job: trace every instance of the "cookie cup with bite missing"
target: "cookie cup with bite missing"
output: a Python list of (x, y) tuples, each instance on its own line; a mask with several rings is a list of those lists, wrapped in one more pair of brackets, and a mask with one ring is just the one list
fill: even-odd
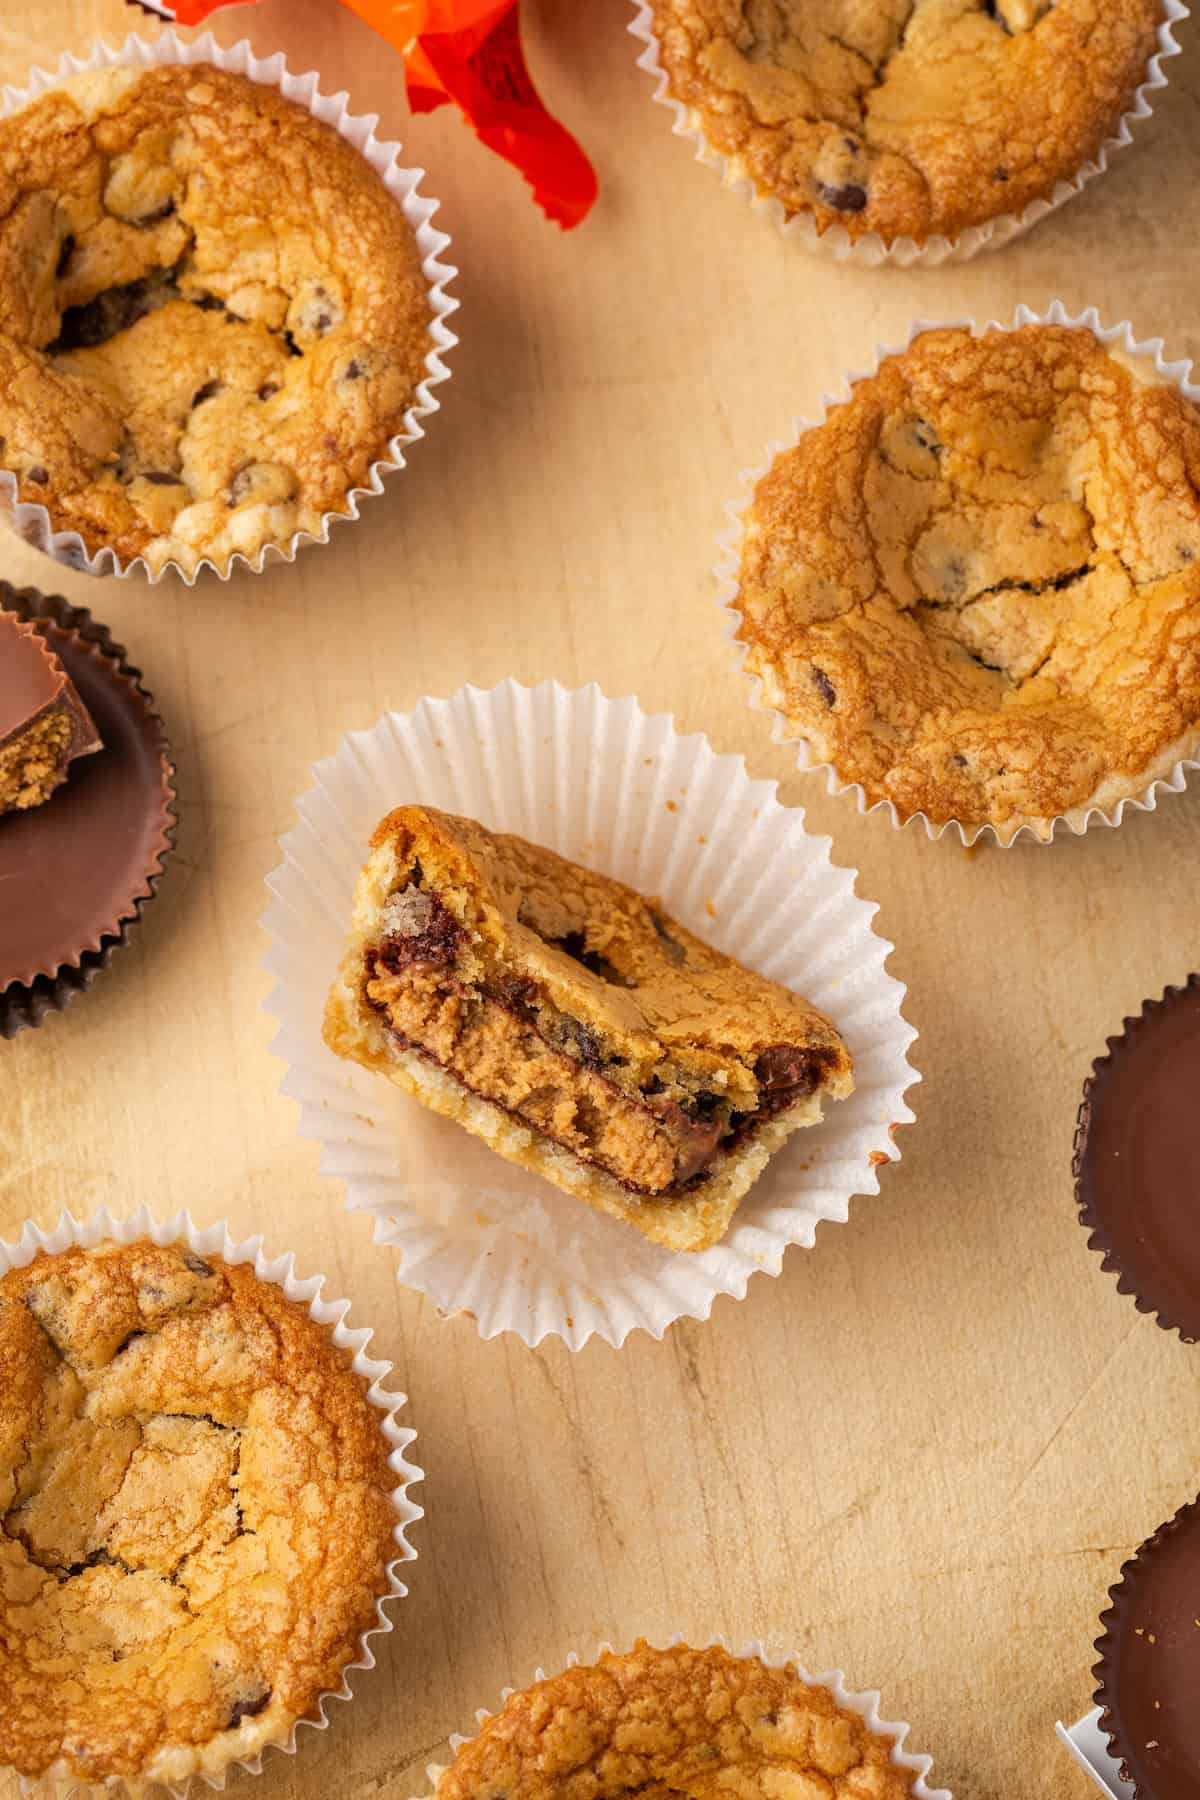
[[(627, 699), (508, 681), (386, 716), (319, 765), (269, 886), (274, 897), (266, 918), (286, 1091), (301, 1102), (301, 1131), (321, 1143), (323, 1171), (345, 1182), (348, 1206), (377, 1214), (377, 1240), (398, 1249), (398, 1277), (449, 1310), (469, 1311), (485, 1336), (511, 1329), (532, 1344), (551, 1333), (579, 1348), (592, 1334), (619, 1345), (633, 1328), (660, 1334), (678, 1316), (706, 1317), (717, 1294), (744, 1296), (752, 1273), (778, 1273), (788, 1244), (813, 1245), (819, 1220), (844, 1220), (852, 1194), (878, 1192), (880, 1166), (896, 1154), (893, 1129), (906, 1120), (912, 1036), (868, 903), (854, 895), (854, 879), (745, 766)], [(551, 1158), (587, 1185), (604, 1172), (547, 1139), (581, 1134), (569, 1151), (644, 1156), (642, 1187), (671, 1188), (684, 1154), (706, 1161), (739, 1108), (681, 1066), (721, 1008), (691, 984), (694, 972), (741, 966), (735, 981), (779, 988), (791, 1020), (805, 1019), (831, 1058), (801, 1095), (778, 1059), (754, 1075), (760, 1053), (787, 1040), (774, 1025), (748, 1059), (727, 1043), (711, 1056), (750, 1098), (765, 1087), (823, 1113), (767, 1156), (763, 1144), (742, 1147), (766, 1163), (722, 1220), (724, 1235), (706, 1248), (683, 1249), (633, 1228), (621, 1210), (652, 1223), (705, 1223), (695, 1194), (642, 1196), (603, 1175), (613, 1212), (544, 1177)], [(468, 892), (455, 830), (429, 861), (385, 846), (376, 865), (368, 842), (388, 809), (419, 796), (420, 810), (472, 821), (491, 839), (520, 839), (535, 852), (496, 849), (474, 941), (458, 943)], [(661, 1057), (662, 1031), (614, 1033), (645, 1001), (637, 958), (690, 993), (673, 1017), (680, 1055)], [(362, 955), (385, 908), (390, 942), (364, 1001)], [(567, 913), (584, 889), (615, 897), (586, 920)], [(818, 1090), (844, 1072), (852, 1061), (854, 1089), (843, 1099)], [(475, 1097), (495, 1077), (522, 1087)], [(504, 1135), (521, 1156), (498, 1155), (491, 1139)], [(561, 858), (577, 871), (554, 894)], [(676, 1063), (653, 1085), (653, 1057)], [(489, 1054), (493, 1027), (508, 1048)]]

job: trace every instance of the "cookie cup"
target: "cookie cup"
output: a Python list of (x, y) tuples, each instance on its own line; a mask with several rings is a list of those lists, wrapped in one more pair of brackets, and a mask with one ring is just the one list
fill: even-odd
[(416, 240), (432, 312), (425, 373), (404, 416), (402, 430), (388, 441), (385, 454), (371, 464), (368, 483), (348, 491), (345, 510), (325, 512), (317, 532), (297, 531), (285, 544), (266, 543), (250, 558), (236, 551), (222, 567), (205, 556), (190, 570), (171, 559), (153, 570), (142, 556), (124, 559), (106, 545), (91, 553), (77, 531), (55, 529), (45, 506), (18, 499), (17, 476), (0, 466), (0, 514), (22, 540), (71, 569), (91, 574), (140, 575), (153, 583), (172, 571), (189, 586), (207, 569), (226, 581), (237, 569), (258, 573), (270, 562), (292, 562), (300, 549), (311, 543), (327, 544), (333, 524), (358, 518), (362, 501), (383, 492), (385, 476), (406, 466), (406, 449), (425, 435), (424, 420), (440, 408), (434, 390), (451, 375), (444, 357), (459, 341), (446, 322), (460, 302), (447, 291), (458, 270), (442, 259), (451, 239), (431, 223), (440, 203), (420, 195), (424, 170), (399, 166), (400, 144), (376, 138), (377, 115), (351, 113), (348, 93), (322, 94), (317, 72), (292, 73), (282, 52), (257, 57), (246, 39), (225, 48), (208, 31), (188, 43), (169, 28), (152, 41), (131, 34), (119, 48), (98, 41), (84, 58), (65, 53), (55, 71), (34, 68), (25, 87), (0, 87), (0, 117), (6, 116), (72, 76), (92, 71), (178, 64), (208, 64), (275, 89), (345, 138), (374, 170), (400, 206)]
[(749, 706), (771, 716), (773, 741), (794, 744), (798, 767), (824, 775), (828, 793), (853, 795), (860, 814), (884, 812), (896, 829), (918, 823), (932, 840), (954, 832), (966, 847), (985, 837), (1006, 849), (1022, 839), (1049, 844), (1058, 832), (1080, 835), (1093, 825), (1119, 826), (1127, 810), (1154, 811), (1161, 794), (1183, 792), (1190, 771), (1200, 766), (1200, 724), (1166, 749), (1140, 774), (1145, 778), (1131, 793), (1129, 782), (1112, 778), (1084, 805), (1046, 819), (1020, 819), (1000, 825), (947, 819), (932, 820), (921, 810), (902, 817), (892, 801), (881, 798), (869, 804), (861, 784), (842, 776), (832, 763), (822, 760), (815, 746), (781, 708), (773, 682), (748, 667), (749, 647), (737, 639), (742, 617), (737, 607), (744, 518), (758, 485), (779, 456), (794, 448), (804, 434), (823, 425), (831, 408), (849, 399), (856, 383), (874, 378), (885, 359), (903, 353), (924, 332), (952, 328), (970, 330), (976, 337), (993, 330), (1009, 332), (1031, 325), (1054, 325), (1089, 329), (1102, 344), (1116, 348), (1124, 361), (1142, 364), (1147, 379), (1170, 383), (1200, 406), (1200, 385), (1191, 380), (1192, 361), (1166, 359), (1162, 338), (1136, 340), (1129, 321), (1106, 327), (1094, 307), (1073, 315), (1056, 299), (1044, 313), (1019, 304), (1012, 322), (916, 318), (903, 343), (877, 346), (869, 364), (846, 373), (839, 392), (822, 394), (819, 416), (795, 420), (789, 437), (772, 442), (761, 465), (741, 472), (739, 493), (724, 507), (729, 523), (717, 540), (718, 558), (713, 571), (727, 639), (749, 687)]
[[(677, 1317), (706, 1318), (718, 1294), (743, 1298), (751, 1274), (779, 1273), (788, 1244), (812, 1246), (820, 1220), (845, 1221), (852, 1195), (878, 1193), (877, 1166), (897, 1156), (892, 1130), (913, 1117), (903, 1095), (917, 1077), (906, 1055), (916, 1034), (900, 1012), (905, 989), (884, 967), (892, 947), (871, 929), (874, 906), (854, 895), (855, 875), (830, 863), (830, 839), (809, 837), (800, 812), (778, 804), (773, 783), (751, 780), (740, 757), (716, 755), (701, 735), (681, 736), (668, 715), (646, 715), (633, 698), (610, 700), (594, 685), (572, 692), (551, 681), (529, 690), (510, 680), (489, 691), (468, 687), (347, 736), (298, 802), (299, 823), (283, 840), (284, 863), (269, 877), (268, 966), (276, 985), (266, 1004), (280, 1024), (274, 1047), (288, 1067), (282, 1090), (300, 1103), (300, 1132), (320, 1143), (322, 1171), (344, 1183), (348, 1208), (377, 1215), (376, 1240), (399, 1251), (398, 1277), (450, 1312), (468, 1312), (485, 1338), (510, 1330), (532, 1345), (553, 1334), (577, 1350), (592, 1334), (617, 1347), (635, 1327), (659, 1337)], [(417, 1104), (386, 1079), (335, 1056), (321, 1040), (322, 1014), (349, 930), (355, 884), (375, 823), (394, 806), (409, 801), (435, 806), (534, 841), (657, 897), (681, 922), (752, 968), (802, 993), (835, 1021), (855, 1058), (856, 1091), (779, 1151), (745, 1198), (723, 1243), (700, 1253), (670, 1252), (495, 1154), (474, 1136)]]
[(402, 1564), (414, 1561), (417, 1553), (408, 1542), (408, 1530), (424, 1513), (407, 1492), (424, 1474), (406, 1455), (417, 1434), (396, 1420), (408, 1397), (383, 1387), (393, 1365), (367, 1355), (372, 1330), (348, 1325), (349, 1301), (324, 1298), (325, 1275), (298, 1277), (293, 1253), (268, 1257), (261, 1235), (235, 1241), (224, 1220), (199, 1228), (186, 1211), (160, 1221), (144, 1206), (127, 1217), (115, 1217), (104, 1207), (82, 1221), (63, 1211), (55, 1225), (46, 1229), (26, 1221), (15, 1241), (0, 1240), (0, 1276), (31, 1263), (40, 1250), (54, 1255), (74, 1247), (89, 1249), (107, 1240), (126, 1245), (144, 1237), (161, 1246), (184, 1242), (199, 1256), (217, 1256), (229, 1264), (251, 1263), (258, 1279), (279, 1287), (319, 1325), (331, 1328), (332, 1342), (352, 1353), (351, 1369), (370, 1384), (365, 1397), (379, 1413), (379, 1428), (390, 1447), (388, 1462), (397, 1479), (393, 1491), (395, 1556), (386, 1566), (387, 1590), (376, 1598), (376, 1623), (360, 1636), (357, 1657), (344, 1667), (340, 1687), (319, 1694), (313, 1715), (295, 1720), (285, 1733), (274, 1734), (254, 1716), (245, 1717), (238, 1728), (243, 1744), (239, 1754), (217, 1753), (209, 1746), (166, 1749), (137, 1778), (114, 1777), (103, 1783), (82, 1782), (57, 1764), (36, 1780), (19, 1776), (19, 1792), (30, 1795), (127, 1797), (131, 1800), (166, 1791), (178, 1799), (202, 1785), (223, 1791), (233, 1768), (254, 1775), (262, 1773), (264, 1752), (271, 1747), (295, 1755), (301, 1728), (328, 1729), (328, 1702), (353, 1699), (349, 1675), (376, 1666), (371, 1640), (395, 1629), (386, 1607), (409, 1591), (398, 1575)]
[(969, 227), (953, 238), (937, 233), (920, 242), (904, 235), (888, 242), (877, 232), (854, 237), (840, 224), (820, 233), (810, 213), (790, 214), (776, 196), (760, 194), (742, 159), (722, 154), (709, 143), (696, 110), (670, 94), (668, 74), (662, 64), (649, 0), (633, 0), (635, 15), (627, 29), (643, 47), (636, 61), (655, 81), (654, 100), (673, 114), (672, 132), (694, 145), (694, 159), (717, 172), (723, 185), (741, 195), (756, 212), (765, 214), (784, 236), (814, 253), (866, 269), (887, 265), (908, 268), (967, 262), (983, 251), (1002, 248), (1072, 198), (1106, 170), (1113, 156), (1132, 142), (1133, 128), (1152, 115), (1154, 98), (1168, 85), (1162, 64), (1181, 51), (1172, 28), (1191, 15), (1183, 0), (1163, 0), (1163, 15), (1157, 31), (1156, 46), (1130, 108), (1120, 118), (1095, 155), (1068, 180), (1058, 181), (1050, 197), (1034, 200), (1019, 212), (1001, 213), (982, 224)]
[[(738, 1658), (755, 1658), (771, 1669), (792, 1668), (806, 1686), (827, 1688), (839, 1706), (859, 1716), (870, 1733), (893, 1740), (892, 1764), (913, 1776), (913, 1800), (954, 1800), (948, 1789), (930, 1787), (928, 1779), (932, 1771), (932, 1758), (903, 1748), (911, 1727), (905, 1722), (886, 1722), (880, 1715), (880, 1692), (850, 1690), (841, 1669), (810, 1676), (796, 1655), (769, 1656), (759, 1640), (732, 1647), (719, 1633), (692, 1647), (700, 1650), (718, 1646)], [(585, 1659), (573, 1650), (566, 1656), (564, 1667), (590, 1666), (615, 1647), (604, 1641)], [(411, 1800), (435, 1800), (440, 1779), (448, 1765), (427, 1764), (428, 1790)], [(476, 1720), (479, 1727), (501, 1710), (516, 1689), (510, 1686), (501, 1691), (498, 1707), (477, 1709)], [(477, 1734), (452, 1733), (448, 1741), (451, 1752), (455, 1754)], [(557, 1671), (537, 1668), (529, 1685), (533, 1685)], [(675, 1634), (664, 1647), (670, 1649), (688, 1641), (683, 1634)]]

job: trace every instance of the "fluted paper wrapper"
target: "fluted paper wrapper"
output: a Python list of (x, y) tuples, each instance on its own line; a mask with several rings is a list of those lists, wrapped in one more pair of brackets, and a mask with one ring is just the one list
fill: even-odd
[(1108, 168), (1111, 158), (1133, 141), (1133, 128), (1153, 114), (1152, 100), (1168, 83), (1162, 64), (1181, 50), (1172, 28), (1191, 14), (1181, 0), (1165, 0), (1154, 52), (1147, 66), (1145, 78), (1135, 91), (1134, 101), (1092, 159), (1084, 163), (1071, 179), (1058, 181), (1050, 197), (1034, 200), (1018, 213), (1002, 213), (951, 238), (937, 233), (920, 242), (906, 236), (887, 242), (878, 232), (855, 236), (838, 224), (820, 233), (811, 212), (789, 214), (779, 198), (761, 193), (741, 159), (724, 155), (708, 143), (698, 113), (670, 93), (668, 75), (662, 64), (649, 0), (633, 0), (635, 16), (627, 29), (643, 46), (637, 65), (655, 78), (654, 100), (673, 113), (673, 133), (694, 145), (695, 160), (715, 170), (724, 186), (743, 196), (756, 212), (765, 213), (784, 236), (816, 254), (861, 267), (931, 267), (968, 261), (983, 251), (997, 249), (1012, 241), (1073, 197)]
[[(658, 1336), (678, 1317), (706, 1318), (718, 1294), (742, 1298), (753, 1273), (779, 1273), (788, 1244), (812, 1245), (820, 1220), (845, 1221), (851, 1196), (878, 1193), (877, 1165), (897, 1156), (892, 1130), (913, 1117), (903, 1094), (917, 1078), (906, 1054), (916, 1034), (901, 1015), (904, 988), (884, 967), (892, 947), (872, 930), (873, 906), (854, 893), (855, 875), (830, 863), (830, 840), (808, 835), (800, 811), (779, 806), (773, 783), (750, 780), (741, 758), (716, 755), (702, 735), (680, 736), (668, 715), (647, 716), (634, 699), (609, 700), (594, 686), (571, 692), (551, 682), (529, 690), (509, 680), (489, 692), (469, 687), (346, 737), (298, 803), (299, 823), (283, 840), (284, 862), (269, 879), (269, 968), (277, 983), (267, 1005), (280, 1023), (274, 1047), (289, 1068), (282, 1088), (301, 1105), (301, 1132), (320, 1143), (322, 1172), (345, 1183), (349, 1209), (377, 1214), (376, 1240), (399, 1251), (399, 1278), (448, 1310), (473, 1314), (484, 1337), (511, 1330), (531, 1345), (555, 1334), (577, 1349), (593, 1334), (616, 1346), (636, 1327)], [(458, 1126), (423, 1109), (384, 1078), (335, 1057), (321, 1041), (322, 1010), (346, 943), (355, 884), (373, 827), (389, 809), (405, 803), (424, 803), (523, 836), (655, 896), (689, 928), (758, 971), (801, 992), (836, 1022), (856, 1059), (854, 1096), (828, 1105), (824, 1122), (794, 1135), (745, 1198), (723, 1243), (700, 1254), (671, 1253), (496, 1155)]]
[(416, 1559), (406, 1533), (424, 1510), (409, 1497), (408, 1488), (424, 1478), (421, 1469), (406, 1456), (417, 1434), (396, 1420), (408, 1397), (383, 1386), (394, 1365), (367, 1356), (372, 1330), (348, 1325), (349, 1301), (324, 1297), (325, 1275), (297, 1276), (292, 1253), (268, 1257), (259, 1235), (236, 1241), (224, 1220), (199, 1228), (186, 1211), (160, 1221), (144, 1206), (128, 1217), (115, 1217), (105, 1208), (80, 1221), (64, 1211), (55, 1225), (47, 1230), (26, 1222), (15, 1243), (0, 1239), (0, 1276), (31, 1263), (39, 1252), (60, 1253), (73, 1247), (92, 1248), (106, 1240), (126, 1245), (146, 1237), (161, 1247), (184, 1241), (199, 1257), (217, 1256), (229, 1264), (252, 1263), (256, 1277), (279, 1287), (319, 1325), (329, 1328), (334, 1343), (352, 1353), (352, 1369), (369, 1383), (366, 1398), (380, 1414), (380, 1429), (391, 1448), (388, 1462), (398, 1481), (391, 1495), (397, 1520), (393, 1533), (397, 1549), (386, 1570), (387, 1591), (376, 1599), (376, 1623), (360, 1637), (358, 1657), (344, 1668), (340, 1686), (317, 1697), (317, 1717), (296, 1720), (285, 1739), (264, 1746), (252, 1756), (205, 1766), (205, 1746), (164, 1752), (143, 1777), (88, 1784), (54, 1770), (40, 1780), (19, 1779), (20, 1793), (66, 1800), (70, 1796), (136, 1800), (165, 1792), (178, 1799), (201, 1786), (222, 1791), (235, 1768), (254, 1775), (261, 1773), (266, 1748), (295, 1754), (301, 1729), (324, 1730), (329, 1726), (328, 1702), (353, 1699), (349, 1675), (376, 1666), (371, 1640), (395, 1629), (386, 1607), (409, 1591), (398, 1575), (401, 1565)]
[[(904, 1749), (910, 1728), (907, 1722), (886, 1722), (880, 1715), (881, 1696), (878, 1691), (851, 1691), (841, 1669), (810, 1676), (796, 1655), (770, 1656), (758, 1640), (731, 1650), (724, 1637), (716, 1635), (695, 1648), (708, 1648), (717, 1645), (739, 1658), (755, 1658), (771, 1669), (792, 1668), (806, 1686), (828, 1688), (839, 1706), (858, 1715), (873, 1734), (894, 1739), (891, 1763), (911, 1774), (913, 1800), (954, 1800), (949, 1790), (929, 1786), (928, 1779), (932, 1771), (932, 1758)], [(564, 1667), (591, 1666), (614, 1647), (602, 1642), (587, 1660), (572, 1651), (567, 1657)], [(412, 1800), (432, 1800), (446, 1765), (429, 1764), (426, 1771), (430, 1785), (429, 1792)], [(479, 1727), (501, 1709), (516, 1689), (510, 1686), (502, 1691), (498, 1708), (480, 1708), (475, 1715)], [(474, 1735), (454, 1733), (448, 1743), (454, 1755)], [(530, 1685), (546, 1679), (548, 1674), (539, 1666)], [(672, 1648), (688, 1640), (678, 1633), (665, 1648)]]
[(1098, 1789), (1111, 1800), (1136, 1800), (1134, 1786), (1122, 1779), (1119, 1766), (1109, 1752), (1107, 1736), (1100, 1729), (1101, 1709), (1097, 1707), (1068, 1728), (1059, 1720), (1056, 1725), (1056, 1735), (1077, 1765), (1092, 1779)]
[(977, 336), (993, 330), (1013, 331), (1029, 325), (1045, 324), (1085, 329), (1129, 360), (1144, 363), (1145, 379), (1172, 383), (1194, 402), (1200, 405), (1200, 386), (1191, 380), (1192, 361), (1166, 359), (1162, 338), (1136, 339), (1129, 321), (1105, 327), (1094, 307), (1073, 315), (1056, 299), (1044, 314), (1018, 305), (1012, 324), (995, 321), (916, 319), (902, 344), (877, 347), (869, 364), (845, 374), (840, 393), (822, 393), (820, 416), (795, 420), (790, 438), (772, 443), (761, 466), (741, 472), (739, 494), (724, 507), (730, 524), (720, 536), (714, 576), (725, 621), (725, 633), (751, 690), (749, 705), (772, 716), (774, 741), (794, 744), (799, 768), (824, 775), (829, 794), (852, 794), (860, 814), (885, 812), (895, 827), (920, 823), (931, 839), (953, 831), (968, 846), (987, 836), (1006, 849), (1023, 838), (1048, 844), (1060, 830), (1080, 835), (1093, 825), (1119, 826), (1127, 810), (1154, 811), (1161, 794), (1183, 792), (1189, 771), (1200, 766), (1200, 724), (1182, 743), (1171, 746), (1142, 772), (1147, 779), (1130, 794), (1128, 781), (1113, 777), (1088, 804), (1036, 823), (979, 824), (950, 819), (933, 821), (921, 810), (902, 819), (893, 802), (882, 798), (868, 805), (862, 785), (842, 778), (835, 766), (822, 760), (802, 729), (766, 700), (762, 678), (745, 668), (749, 648), (736, 639), (742, 615), (736, 610), (744, 519), (758, 485), (778, 457), (793, 448), (804, 434), (823, 425), (831, 408), (850, 399), (853, 386), (876, 375), (886, 358), (905, 352), (924, 331), (965, 328)]
[(265, 544), (251, 559), (237, 552), (221, 567), (205, 556), (189, 571), (172, 560), (152, 571), (142, 556), (125, 561), (108, 546), (90, 554), (77, 531), (54, 529), (46, 507), (18, 499), (16, 476), (0, 467), (0, 514), (23, 540), (69, 568), (92, 574), (142, 575), (154, 583), (173, 570), (189, 587), (205, 569), (225, 580), (239, 568), (258, 573), (271, 561), (293, 561), (298, 551), (310, 543), (327, 543), (333, 524), (358, 518), (361, 501), (384, 490), (384, 476), (405, 466), (407, 448), (425, 435), (423, 421), (441, 405), (433, 390), (450, 377), (444, 356), (459, 341), (446, 322), (460, 304), (447, 290), (458, 270), (442, 259), (451, 239), (431, 224), (439, 203), (420, 194), (424, 170), (399, 166), (400, 144), (375, 138), (378, 114), (353, 115), (347, 93), (321, 94), (317, 72), (292, 73), (282, 52), (258, 58), (246, 40), (225, 48), (208, 31), (189, 43), (169, 29), (151, 42), (131, 34), (119, 48), (98, 41), (84, 58), (65, 53), (55, 71), (34, 68), (25, 87), (0, 87), (0, 118), (72, 76), (102, 69), (147, 67), (168, 64), (209, 64), (277, 89), (283, 97), (303, 107), (357, 148), (398, 202), (415, 236), (432, 311), (425, 378), (419, 383), (400, 432), (388, 442), (386, 454), (372, 463), (367, 484), (348, 491), (345, 509), (324, 513), (318, 533), (298, 531), (284, 544)]

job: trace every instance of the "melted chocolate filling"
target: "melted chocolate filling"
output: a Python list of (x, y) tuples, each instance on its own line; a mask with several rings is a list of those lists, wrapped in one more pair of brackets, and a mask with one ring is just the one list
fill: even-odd
[[(721, 1095), (705, 1091), (684, 1102), (655, 1098), (662, 1085), (655, 1077), (641, 1100), (608, 1080), (615, 1095), (665, 1124), (677, 1145), (676, 1182), (667, 1190), (649, 1190), (607, 1171), (629, 1191), (668, 1199), (703, 1182), (718, 1152), (737, 1149), (763, 1121), (815, 1091), (836, 1058), (830, 1047), (777, 1044), (763, 1049), (754, 1065), (760, 1101), (755, 1112), (732, 1112), (724, 1122), (720, 1116)], [(411, 885), (391, 896), (384, 909), (385, 936), (367, 959), (367, 973), (383, 971), (397, 976), (413, 965), (448, 971), (467, 935), (437, 895)], [(536, 984), (524, 977), (510, 977), (493, 989), (462, 990), (463, 994), (502, 1008), (555, 1049), (605, 1081), (603, 1069), (623, 1060), (607, 1050), (595, 1029), (576, 1019), (565, 1019), (562, 1041), (552, 1042), (540, 1027), (535, 1006), (539, 997)], [(437, 1067), (445, 1066), (434, 1054), (388, 1022), (389, 1034), (399, 1047), (415, 1052)], [(453, 1076), (467, 1089), (525, 1123), (520, 1113), (473, 1087), (456, 1069)], [(387, 1021), (386, 1006), (369, 998), (366, 1002)], [(592, 1161), (572, 1145), (571, 1152), (581, 1161)]]

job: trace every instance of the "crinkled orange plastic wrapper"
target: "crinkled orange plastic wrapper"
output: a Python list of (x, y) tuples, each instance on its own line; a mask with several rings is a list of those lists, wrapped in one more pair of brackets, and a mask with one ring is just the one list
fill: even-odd
[[(571, 134), (547, 112), (530, 78), (521, 43), (517, 0), (343, 0), (347, 5), (401, 52), (406, 61), (409, 99), (415, 111), (429, 111), (451, 100), (458, 105), (482, 142), (516, 167), (531, 185), (535, 199), (549, 218), (568, 230), (582, 222), (598, 194), (595, 174), (585, 154)], [(225, 0), (175, 0), (170, 9), (180, 24), (198, 25)], [(159, 12), (159, 5), (131, 0), (148, 12)]]

